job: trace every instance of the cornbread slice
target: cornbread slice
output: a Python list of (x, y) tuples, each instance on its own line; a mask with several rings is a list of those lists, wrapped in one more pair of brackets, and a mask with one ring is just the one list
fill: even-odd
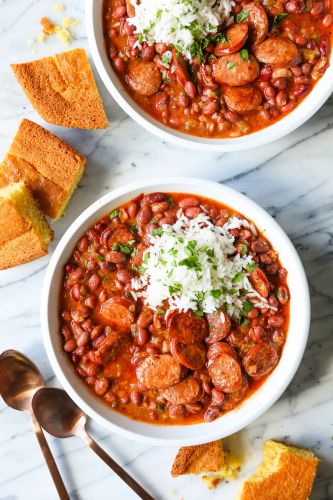
[(187, 446), (180, 448), (172, 466), (171, 475), (174, 477), (185, 474), (199, 474), (203, 472), (212, 472), (219, 471), (224, 464), (224, 453), (222, 441), (220, 440), (199, 445)]
[(22, 264), (33, 260), (46, 254), (48, 246), (53, 238), (53, 233), (29, 191), (23, 182), (18, 182), (0, 189), (0, 270)]
[(262, 462), (253, 475), (252, 475), (243, 483), (239, 498), (241, 500), (306, 500), (310, 495), (317, 468), (319, 461), (311, 450), (304, 449), (269, 440), (263, 444), (264, 458)]
[(11, 65), (13, 71), (24, 92), (37, 112), (48, 122), (60, 126), (85, 129), (107, 128), (107, 120), (103, 106), (86, 53), (84, 49), (75, 49), (63, 53), (26, 63)]
[(64, 142), (32, 121), (23, 119), (7, 154), (0, 167), (0, 186), (13, 182), (24, 181), (38, 202), (39, 206), (44, 213), (54, 219), (59, 219), (63, 213), (83, 173), (86, 159)]

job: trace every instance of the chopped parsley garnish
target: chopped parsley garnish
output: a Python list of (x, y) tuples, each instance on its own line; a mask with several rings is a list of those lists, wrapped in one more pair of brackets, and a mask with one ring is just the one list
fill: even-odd
[(117, 209), (115, 209), (111, 211), (110, 215), (110, 219), (112, 219), (118, 216), (119, 214), (119, 210)]
[(224, 33), (217, 33), (213, 38), (216, 43), (228, 43), (228, 39), (226, 34)]
[(119, 243), (112, 246), (112, 250), (119, 252), (125, 255), (130, 255), (133, 249), (127, 245), (124, 245)]
[(131, 226), (130, 231), (135, 234), (138, 232), (138, 228), (137, 224), (135, 224)]
[(173, 295), (182, 291), (182, 285), (179, 283), (173, 283), (175, 284), (171, 285), (168, 287), (170, 295)]
[(236, 23), (240, 23), (247, 19), (249, 16), (249, 12), (245, 10), (243, 10), (237, 14), (236, 17)]
[(273, 26), (278, 26), (284, 18), (288, 16), (288, 13), (284, 12), (277, 14), (273, 19)]
[(223, 291), (221, 290), (213, 290), (209, 293), (211, 293), (212, 297), (217, 298), (219, 298), (222, 294), (223, 296)]
[(98, 255), (98, 260), (100, 261), (104, 261), (105, 257), (102, 255)]
[(161, 58), (163, 64), (169, 64), (171, 61), (172, 57), (171, 52), (167, 52), (163, 54)]
[(255, 263), (247, 263), (245, 267), (248, 272), (251, 273), (259, 266)]
[(247, 251), (248, 251), (247, 245), (243, 244), (242, 243), (242, 247), (241, 251), (242, 255), (243, 256), (247, 255)]
[(243, 310), (241, 311), (241, 315), (247, 317), (249, 312), (253, 310), (254, 308), (253, 304), (249, 301), (245, 301), (243, 304)]
[(240, 56), (243, 61), (247, 61), (249, 58), (249, 54), (247, 49), (242, 49), (240, 52)]
[(201, 310), (197, 310), (193, 312), (197, 315), (196, 316), (200, 318), (204, 316), (204, 312)]
[(243, 272), (240, 272), (236, 274), (232, 281), (234, 282), (232, 283), (237, 283), (241, 281), (242, 281), (243, 277)]
[(151, 234), (155, 236), (155, 235), (159, 235), (159, 236), (163, 234), (163, 228), (156, 228), (154, 229), (153, 229)]
[(157, 409), (159, 412), (163, 412), (164, 410), (164, 406), (161, 404), (157, 404)]
[(159, 308), (155, 310), (156, 313), (161, 315), (165, 314), (165, 311), (163, 309), (159, 309)]
[(227, 62), (227, 69), (230, 70), (237, 66), (237, 63), (235, 62)]

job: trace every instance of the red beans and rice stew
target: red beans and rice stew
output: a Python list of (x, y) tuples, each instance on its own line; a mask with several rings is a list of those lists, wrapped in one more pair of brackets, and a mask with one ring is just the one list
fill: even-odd
[[(139, 196), (106, 214), (82, 235), (65, 267), (61, 297), (61, 331), (63, 346), (77, 373), (106, 404), (130, 418), (158, 424), (186, 424), (213, 420), (236, 407), (257, 389), (278, 364), (287, 335), (289, 319), (289, 291), (286, 283), (287, 273), (270, 243), (245, 216), (218, 202), (195, 195), (175, 193), (153, 193)], [(182, 283), (168, 281), (165, 289), (170, 297), (158, 302), (156, 287), (149, 292), (149, 286), (158, 286), (159, 278), (154, 281), (154, 273), (162, 272), (168, 258), (171, 266), (184, 276)], [(190, 283), (186, 289), (187, 276), (198, 277), (193, 290), (205, 290), (194, 294), (188, 310), (180, 309), (192, 292)], [(211, 281), (203, 277), (206, 269), (220, 284), (210, 291)], [(193, 239), (194, 230), (199, 237), (205, 231), (205, 241), (213, 241), (212, 245)], [(185, 254), (185, 258), (178, 260), (177, 249)], [(144, 281), (149, 270), (153, 269), (148, 281)], [(172, 270), (164, 278), (172, 279)], [(156, 255), (162, 255), (164, 259), (156, 260)]]
[[(311, 91), (328, 67), (332, 41), (332, 13), (331, 0), (269, 0), (248, 2), (237, 0), (230, 7), (230, 15), (213, 33), (194, 41), (190, 48), (191, 58), (185, 57), (179, 46), (164, 43), (157, 39), (149, 36), (149, 27), (140, 34), (130, 20), (135, 14), (135, 6), (128, 0), (105, 0), (103, 17), (106, 46), (112, 65), (129, 93), (144, 110), (159, 121), (181, 132), (197, 136), (217, 138), (232, 138), (260, 130), (282, 118), (296, 107)], [(196, 26), (190, 25), (188, 29), (195, 33)]]

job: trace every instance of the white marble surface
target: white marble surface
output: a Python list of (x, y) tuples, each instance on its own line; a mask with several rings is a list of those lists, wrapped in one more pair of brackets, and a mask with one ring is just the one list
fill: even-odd
[[(67, 0), (65, 13), (54, 13), (55, 0), (0, 0), (0, 156), (4, 155), (22, 116), (28, 117), (54, 131), (89, 158), (87, 172), (72, 200), (66, 216), (54, 226), (56, 236), (51, 252), (66, 229), (82, 210), (107, 191), (129, 181), (164, 174), (198, 176), (225, 183), (243, 192), (267, 209), (291, 237), (302, 259), (309, 279), (312, 298), (312, 320), (309, 341), (305, 355), (297, 374), (285, 393), (271, 409), (240, 434), (247, 452), (247, 461), (243, 475), (257, 465), (261, 457), (261, 443), (268, 438), (282, 439), (314, 449), (322, 461), (311, 499), (316, 500), (333, 499), (333, 400), (332, 396), (333, 378), (333, 182), (332, 178), (333, 134), (332, 98), (308, 123), (287, 137), (267, 146), (248, 152), (225, 154), (210, 154), (187, 151), (159, 141), (128, 118), (99, 83), (110, 120), (110, 127), (105, 131), (92, 132), (62, 129), (46, 125), (33, 110), (17, 84), (8, 63), (32, 59), (65, 49), (57, 39), (50, 39), (44, 44), (28, 45), (27, 40), (39, 34), (38, 21), (43, 14), (57, 21), (66, 15), (81, 19), (81, 25), (75, 29), (76, 37), (75, 46), (87, 46), (84, 24), (84, 0)], [(13, 270), (0, 272), (0, 351), (14, 347), (29, 356), (39, 365), (49, 385), (57, 384), (42, 345), (39, 316), (41, 284), (48, 261), (48, 257)], [(51, 500), (57, 497), (27, 417), (6, 407), (1, 400), (0, 405), (0, 500)], [(148, 488), (156, 498), (195, 500), (219, 498), (233, 499), (239, 483), (222, 483), (215, 491), (208, 491), (197, 477), (170, 478), (169, 471), (176, 450), (142, 445), (109, 434), (103, 429), (91, 424), (92, 432), (102, 446)], [(62, 441), (48, 438), (72, 499), (136, 498), (93, 453), (75, 438)]]

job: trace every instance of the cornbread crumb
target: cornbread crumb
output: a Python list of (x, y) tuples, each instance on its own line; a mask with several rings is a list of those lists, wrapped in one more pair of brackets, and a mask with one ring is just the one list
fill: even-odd
[(56, 12), (60, 12), (64, 11), (64, 5), (60, 4), (56, 4), (55, 6), (54, 4), (54, 9)]
[(54, 32), (55, 34), (56, 27), (57, 26), (48, 19), (49, 18), (43, 17), (42, 17), (40, 21), (40, 24), (42, 28), (43, 34), (48, 36), (53, 34)]
[[(46, 17), (41, 17), (40, 24), (42, 28), (43, 34), (46, 36), (50, 36), (54, 34), (66, 45), (70, 45), (73, 41), (74, 37), (69, 28), (74, 27), (81, 23), (79, 19), (72, 19), (69, 17), (64, 17), (60, 25), (55, 24)], [(61, 11), (64, 9), (59, 8), (64, 6), (58, 5), (56, 10)]]
[(213, 476), (203, 475), (201, 479), (208, 488), (209, 489), (214, 489), (219, 484), (220, 480), (220, 478), (216, 476)]
[(310, 495), (319, 461), (311, 450), (299, 448), (275, 441), (270, 440), (265, 442), (263, 446), (264, 456), (263, 460), (255, 472), (245, 480), (238, 496), (239, 500), (251, 500), (255, 498), (269, 500), (307, 500)]
[(32, 121), (23, 119), (7, 154), (0, 168), (1, 185), (8, 184), (12, 182), (24, 181), (34, 196), (43, 212), (54, 219), (60, 219), (83, 173), (86, 159), (64, 142)]
[(31, 38), (28, 40), (28, 45), (31, 46), (35, 43), (35, 39)]
[(11, 65), (13, 72), (36, 111), (47, 121), (55, 125), (74, 128), (90, 129), (107, 128), (107, 120), (103, 106), (86, 53), (83, 49), (75, 49), (63, 53), (26, 63)]
[(45, 43), (46, 37), (47, 36), (43, 33), (41, 33), (38, 37), (38, 41), (41, 43)]
[(27, 188), (23, 182), (18, 182), (0, 189), (0, 268), (1, 270), (20, 265), (38, 258), (46, 254), (48, 246), (53, 238), (53, 232), (39, 209), (35, 201)]

